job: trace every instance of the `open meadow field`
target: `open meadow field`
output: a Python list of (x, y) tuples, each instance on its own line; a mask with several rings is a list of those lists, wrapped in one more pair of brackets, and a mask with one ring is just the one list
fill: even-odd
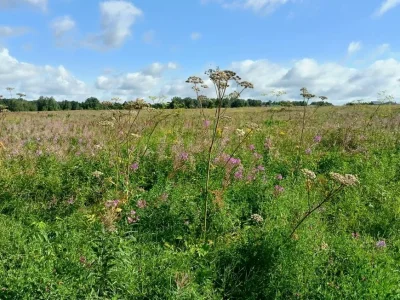
[(0, 299), (400, 299), (400, 106), (372, 106), (355, 105), (339, 107), (289, 107), (228, 109), (216, 120), (214, 110), (164, 110), (135, 109), (120, 111), (85, 111), (0, 113)]

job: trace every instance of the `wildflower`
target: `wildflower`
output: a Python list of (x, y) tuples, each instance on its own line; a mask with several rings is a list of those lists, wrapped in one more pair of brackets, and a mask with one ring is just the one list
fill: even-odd
[(276, 196), (277, 195), (284, 192), (284, 188), (282, 186), (278, 185), (277, 184), (274, 188)]
[(210, 126), (211, 122), (210, 120), (204, 120), (203, 123), (204, 127), (207, 128)]
[(97, 178), (99, 178), (103, 175), (105, 174), (99, 171), (95, 171), (92, 173), (92, 177), (93, 176)]
[(383, 240), (381, 240), (377, 242), (376, 245), (377, 248), (385, 248), (386, 246), (386, 242)]
[(283, 176), (281, 174), (277, 174), (279, 175), (276, 175), (276, 179), (280, 181), (281, 180), (283, 180)]
[(242, 129), (236, 129), (236, 134), (240, 137), (241, 137), (245, 136), (246, 132)]
[(250, 122), (246, 124), (246, 127), (252, 131), (256, 130), (260, 129), (259, 128), (258, 124)]
[(143, 208), (147, 207), (147, 202), (145, 200), (141, 199), (142, 200), (138, 200), (137, 203), (138, 208), (144, 209)]
[(98, 123), (100, 124), (99, 125), (106, 127), (110, 127), (112, 128), (114, 127), (114, 123), (110, 121), (102, 121)]
[(74, 204), (75, 200), (74, 201), (74, 197), (70, 197), (72, 198), (68, 199), (67, 203), (71, 205)]
[(135, 210), (132, 210), (131, 209), (130, 214), (127, 218), (127, 220), (129, 224), (136, 223), (138, 220), (139, 222), (139, 217), (138, 217), (136, 212)]
[(360, 183), (358, 179), (355, 175), (349, 174), (342, 175), (338, 173), (331, 172), (330, 175), (331, 178), (337, 182), (344, 186), (354, 186)]
[(309, 155), (313, 152), (312, 151), (311, 148), (307, 148), (305, 151), (306, 154)]
[(131, 170), (136, 171), (137, 171), (139, 167), (139, 163), (138, 162), (134, 162), (136, 163), (133, 163), (130, 167)]
[(116, 199), (117, 200), (110, 200), (105, 203), (105, 206), (108, 208), (113, 208), (117, 207), (120, 201)]
[(262, 158), (262, 155), (256, 152), (253, 153), (255, 154), (253, 154), (256, 160), (257, 159), (258, 160)]
[(167, 200), (169, 195), (167, 193), (163, 193), (160, 198), (161, 198), (162, 201), (166, 201)]
[(179, 158), (183, 161), (187, 161), (189, 158), (189, 154), (185, 152), (181, 152), (183, 153), (180, 153)]
[(306, 169), (303, 169), (301, 170), (304, 175), (307, 179), (313, 180), (316, 179), (316, 176), (314, 172), (310, 170)]
[(249, 144), (249, 149), (252, 151), (256, 150), (255, 149), (255, 145), (251, 144), (250, 146)]
[(328, 248), (328, 244), (326, 242), (322, 242), (321, 247), (322, 250), (327, 250)]
[(265, 171), (265, 170), (264, 166), (260, 165), (258, 167), (257, 165), (257, 170), (260, 171)]
[(264, 220), (262, 216), (258, 214), (252, 214), (251, 216), (251, 220), (252, 220), (257, 223), (262, 223)]
[(184, 223), (186, 226), (189, 226), (190, 223), (189, 220), (185, 220)]
[(352, 232), (352, 236), (353, 238), (358, 239), (360, 236), (361, 235), (357, 232)]
[(128, 223), (131, 224), (137, 222), (137, 219), (135, 218), (133, 218), (129, 216), (127, 218)]
[(80, 256), (79, 260), (81, 264), (87, 265), (86, 264), (87, 260), (86, 259), (84, 256)]
[(314, 137), (314, 142), (316, 143), (320, 143), (322, 139), (322, 136), (320, 135), (318, 135)]
[(41, 156), (43, 154), (42, 150), (37, 150), (36, 153), (37, 156)]
[(269, 138), (268, 138), (265, 140), (264, 147), (266, 150), (270, 150), (272, 147), (272, 140)]
[(235, 179), (239, 180), (243, 178), (243, 170), (241, 169), (237, 171), (234, 173), (234, 175)]

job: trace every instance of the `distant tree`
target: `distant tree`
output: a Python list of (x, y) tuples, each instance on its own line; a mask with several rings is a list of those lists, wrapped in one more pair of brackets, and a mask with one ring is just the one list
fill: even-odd
[(94, 97), (89, 97), (91, 98), (86, 99), (84, 103), (83, 102), (83, 107), (86, 109), (97, 110), (101, 108), (101, 104), (99, 100), (98, 99)]

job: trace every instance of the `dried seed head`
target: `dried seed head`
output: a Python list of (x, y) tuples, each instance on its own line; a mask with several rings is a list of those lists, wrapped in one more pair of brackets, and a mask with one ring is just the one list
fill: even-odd
[(247, 81), (243, 81), (239, 83), (239, 85), (245, 88), (249, 88), (252, 89), (254, 88), (253, 84)]
[(252, 220), (257, 223), (262, 223), (264, 220), (262, 216), (258, 214), (252, 214), (251, 217)]
[(355, 175), (349, 174), (342, 175), (342, 174), (331, 172), (330, 175), (333, 180), (339, 183), (344, 186), (354, 186), (360, 183), (358, 179)]
[(303, 169), (301, 170), (305, 177), (311, 180), (312, 180), (316, 179), (316, 176), (314, 172), (310, 170), (307, 169)]
[(190, 76), (187, 80), (186, 82), (188, 83), (197, 84), (203, 84), (203, 80), (199, 77), (195, 76)]

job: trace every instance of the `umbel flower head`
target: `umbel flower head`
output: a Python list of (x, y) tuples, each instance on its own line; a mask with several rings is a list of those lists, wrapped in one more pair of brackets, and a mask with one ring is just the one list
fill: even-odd
[(306, 169), (303, 169), (301, 170), (304, 176), (308, 179), (312, 180), (316, 179), (316, 176), (314, 172), (310, 170)]
[(138, 98), (134, 101), (130, 101), (124, 104), (124, 108), (130, 110), (138, 110), (149, 107), (150, 105), (143, 100), (145, 99)]
[(342, 174), (331, 172), (330, 175), (331, 178), (335, 181), (339, 183), (344, 186), (354, 186), (360, 183), (358, 179), (355, 175), (349, 174), (342, 175)]

